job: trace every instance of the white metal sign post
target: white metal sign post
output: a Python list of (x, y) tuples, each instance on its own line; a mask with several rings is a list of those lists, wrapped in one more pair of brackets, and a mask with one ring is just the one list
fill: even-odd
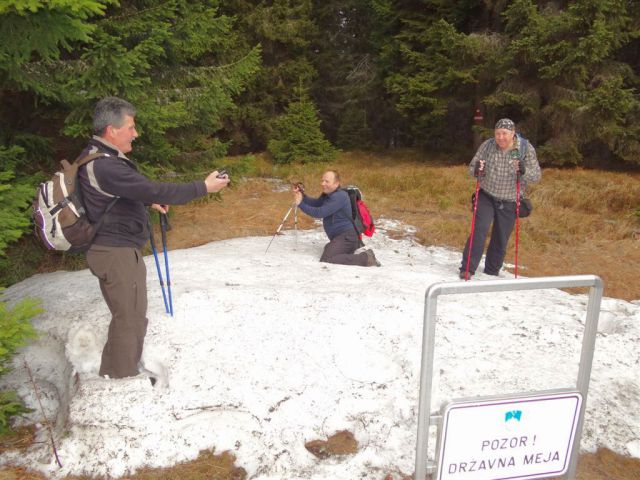
[(563, 475), (568, 469), (570, 457), (576, 431), (582, 398), (579, 392), (556, 391), (552, 393), (526, 396), (507, 400), (495, 398), (453, 402), (444, 408), (439, 448), (437, 480), (532, 479)]
[[(519, 480), (555, 477), (562, 475), (571, 480), (575, 475), (593, 356), (603, 285), (599, 277), (592, 275), (578, 275), (522, 279), (464, 282), (448, 282), (431, 285), (426, 291), (424, 317), (416, 454), (415, 480), (424, 480), (427, 473), (437, 472), (437, 480)], [(526, 392), (519, 394), (480, 398), (461, 399), (446, 406), (442, 415), (431, 415), (432, 376), (433, 372), (437, 299), (439, 295), (557, 288), (590, 287), (577, 381), (575, 387), (549, 392)], [(428, 462), (429, 425), (438, 426), (440, 440), (435, 462)], [(509, 429), (519, 430), (512, 435), (508, 434)]]

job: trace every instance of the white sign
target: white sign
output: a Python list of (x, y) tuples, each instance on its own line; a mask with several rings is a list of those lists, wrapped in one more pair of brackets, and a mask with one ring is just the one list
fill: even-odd
[(583, 396), (578, 392), (568, 392), (534, 395), (523, 397), (493, 398), (489, 400), (451, 402), (445, 409), (439, 447), (438, 480), (478, 480), (537, 479), (563, 475), (568, 469)]

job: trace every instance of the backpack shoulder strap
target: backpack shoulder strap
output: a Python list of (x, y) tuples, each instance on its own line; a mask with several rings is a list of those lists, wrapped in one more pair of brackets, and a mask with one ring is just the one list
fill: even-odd
[[(362, 240), (362, 232), (359, 230), (354, 217), (357, 217), (358, 211), (357, 201), (361, 199), (361, 193), (358, 187), (351, 185), (346, 186), (348, 187), (341, 187), (347, 194), (349, 202), (349, 207), (351, 214), (349, 218), (353, 226), (359, 241), (359, 247), (365, 246)], [(352, 202), (352, 194), (356, 201)]]
[(527, 152), (528, 144), (528, 140), (524, 137), (522, 135), (518, 134), (520, 144), (519, 148), (520, 154), (520, 158), (524, 161)]
[(99, 152), (95, 152), (95, 153), (90, 154), (83, 157), (75, 161), (74, 163), (79, 167), (88, 163), (100, 157), (109, 156), (108, 154), (103, 153)]
[(495, 148), (496, 145), (495, 138), (490, 138), (489, 141), (484, 142), (484, 147), (482, 153), (482, 157), (484, 157), (485, 161), (488, 161), (489, 157), (489, 153), (491, 149), (491, 148)]
[(108, 156), (108, 154), (96, 152), (85, 156), (80, 158), (73, 162), (69, 162), (68, 160), (64, 159), (60, 161), (61, 166), (65, 172), (73, 173), (75, 174), (80, 166), (84, 165), (100, 157)]

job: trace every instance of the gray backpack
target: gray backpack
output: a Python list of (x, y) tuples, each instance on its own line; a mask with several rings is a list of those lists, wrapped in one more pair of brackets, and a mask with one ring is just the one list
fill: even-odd
[(79, 187), (77, 175), (79, 167), (106, 155), (102, 153), (92, 153), (70, 164), (66, 159), (61, 161), (62, 170), (55, 173), (51, 179), (38, 185), (36, 197), (32, 204), (32, 218), (34, 222), (36, 238), (49, 250), (62, 251), (72, 253), (79, 253), (88, 250), (107, 213), (118, 199), (114, 199), (108, 206), (98, 222), (93, 224), (88, 220)]

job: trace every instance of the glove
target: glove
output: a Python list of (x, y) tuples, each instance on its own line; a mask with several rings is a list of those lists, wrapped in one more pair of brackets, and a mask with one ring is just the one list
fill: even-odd
[(485, 171), (483, 167), (481, 170), (481, 167), (480, 162), (477, 162), (474, 169), (474, 177), (484, 177), (485, 175)]
[(524, 163), (523, 159), (520, 159), (518, 162), (519, 169), (518, 170), (520, 175), (524, 175), (526, 171), (525, 163)]
[(519, 175), (524, 175), (525, 173), (525, 167), (524, 160), (525, 159), (521, 158), (519, 150), (515, 149), (511, 150), (510, 155), (511, 159), (517, 162), (518, 169), (517, 170)]

